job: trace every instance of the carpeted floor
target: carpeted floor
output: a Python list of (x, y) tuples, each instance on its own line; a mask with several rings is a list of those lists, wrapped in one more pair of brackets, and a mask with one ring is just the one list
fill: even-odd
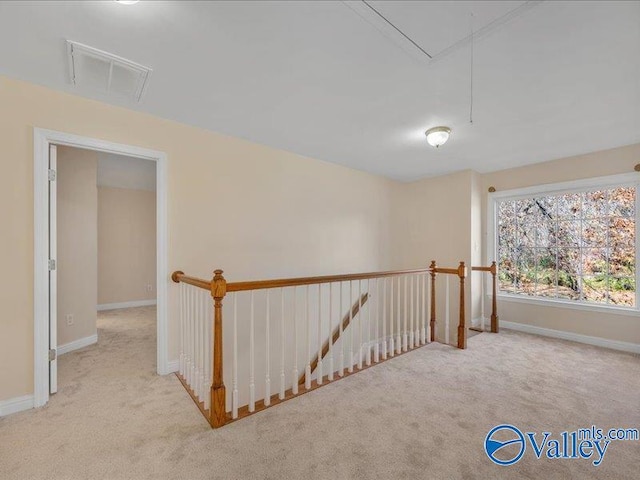
[(600, 427), (640, 427), (640, 358), (633, 355), (506, 331), (496, 335), (485, 333), (472, 337), (465, 352), (436, 343), (216, 431), (210, 429), (175, 376), (155, 376), (155, 310), (147, 307), (101, 313), (99, 320), (99, 344), (62, 356), (59, 362), (59, 391), (43, 409), (24, 412), (0, 419), (0, 479), (304, 479), (410, 479), (569, 479), (573, 478), (634, 479), (640, 478), (640, 442), (616, 442), (610, 446), (600, 467), (594, 467), (589, 460), (537, 460), (529, 450), (518, 464), (502, 468), (490, 462), (483, 450), (484, 438), (491, 427), (509, 422), (525, 430), (559, 432), (595, 424)]

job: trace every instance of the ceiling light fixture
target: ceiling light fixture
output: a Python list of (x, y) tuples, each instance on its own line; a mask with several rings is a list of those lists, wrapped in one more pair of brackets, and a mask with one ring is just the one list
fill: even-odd
[(139, 0), (114, 0), (118, 3), (119, 3), (123, 5), (133, 5), (137, 3), (138, 3)]
[(437, 148), (447, 142), (449, 138), (451, 131), (450, 127), (442, 126), (438, 126), (428, 129), (425, 133), (426, 137), (429, 144), (434, 147)]

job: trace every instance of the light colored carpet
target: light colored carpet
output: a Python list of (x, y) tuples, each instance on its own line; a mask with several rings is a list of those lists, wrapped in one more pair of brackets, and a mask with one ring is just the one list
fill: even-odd
[(436, 343), (218, 430), (211, 430), (175, 376), (155, 376), (155, 312), (152, 307), (101, 313), (99, 320), (99, 344), (60, 357), (60, 391), (45, 408), (0, 418), (0, 479), (259, 479), (371, 479), (375, 478), (464, 479), (568, 479), (575, 478), (634, 479), (640, 478), (640, 442), (619, 442), (610, 446), (601, 467), (594, 468), (588, 460), (536, 460), (529, 451), (518, 464), (506, 468), (492, 464), (483, 452), (483, 441), (490, 427), (509, 422), (527, 430), (556, 432), (593, 425), (640, 427), (640, 359), (633, 355), (516, 333), (483, 334), (472, 337), (465, 352)]

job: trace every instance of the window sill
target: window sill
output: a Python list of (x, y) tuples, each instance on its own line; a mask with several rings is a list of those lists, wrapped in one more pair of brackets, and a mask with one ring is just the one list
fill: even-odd
[(579, 310), (609, 314), (640, 317), (640, 311), (637, 307), (631, 308), (580, 303), (558, 299), (554, 299), (516, 295), (516, 294), (499, 293), (497, 297), (499, 301), (504, 301), (514, 303), (520, 303), (529, 304), (547, 307), (563, 308), (575, 310)]

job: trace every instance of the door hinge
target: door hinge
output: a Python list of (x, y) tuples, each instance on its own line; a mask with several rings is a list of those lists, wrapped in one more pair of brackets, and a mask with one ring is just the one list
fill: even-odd
[(49, 169), (48, 172), (48, 180), (51, 181), (55, 181), (56, 179), (56, 171), (52, 169)]
[(56, 260), (54, 259), (49, 259), (48, 261), (48, 265), (49, 271), (55, 271), (56, 269)]
[(49, 360), (50, 362), (56, 360), (57, 356), (57, 354), (56, 349), (50, 349), (49, 352)]

